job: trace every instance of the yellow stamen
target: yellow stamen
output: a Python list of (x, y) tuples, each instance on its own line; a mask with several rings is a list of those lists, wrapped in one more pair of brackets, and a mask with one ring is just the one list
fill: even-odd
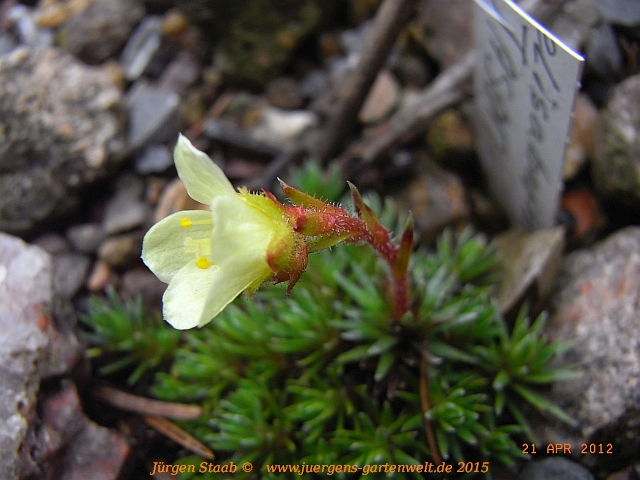
[(184, 217), (180, 219), (180, 226), (187, 229), (194, 225), (211, 225), (213, 220), (209, 219), (205, 219), (194, 221), (187, 217)]
[(206, 269), (210, 267), (211, 265), (211, 263), (204, 257), (198, 257), (195, 262), (197, 267), (201, 269)]

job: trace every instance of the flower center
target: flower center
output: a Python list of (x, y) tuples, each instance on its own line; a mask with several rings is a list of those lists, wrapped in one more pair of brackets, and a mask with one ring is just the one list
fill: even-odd
[[(212, 244), (211, 237), (209, 234), (208, 236), (201, 238), (186, 237), (184, 241), (183, 246), (186, 252), (195, 254), (196, 258), (195, 263), (198, 268), (203, 269), (209, 268), (212, 264), (210, 260), (212, 252)], [(212, 221), (209, 219), (195, 220), (195, 221), (187, 217), (180, 218), (180, 226), (186, 229), (188, 229), (195, 225), (211, 225)]]

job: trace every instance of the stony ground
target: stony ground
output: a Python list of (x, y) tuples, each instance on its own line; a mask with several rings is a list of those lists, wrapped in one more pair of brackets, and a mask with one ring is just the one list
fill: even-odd
[[(471, 0), (405, 2), (414, 6), (411, 15), (398, 15), (397, 32), (378, 50), (372, 49), (377, 1), (300, 2), (300, 9), (284, 9), (275, 1), (271, 16), (255, 14), (249, 0), (227, 10), (223, 3), (126, 0), (22, 2), (7, 0), (0, 5), (0, 332), (0, 451), (15, 453), (0, 458), (1, 478), (118, 478), (134, 456), (124, 434), (95, 424), (82, 412), (83, 346), (77, 336), (77, 314), (90, 294), (102, 294), (112, 285), (125, 297), (142, 296), (148, 308), (159, 308), (164, 287), (139, 260), (142, 239), (151, 224), (177, 210), (197, 208), (176, 176), (171, 152), (179, 131), (214, 158), (237, 185), (271, 189), (276, 179), (311, 156), (334, 163), (360, 189), (395, 195), (401, 209), (412, 210), (422, 242), (429, 245), (444, 228), (461, 229), (469, 225), (496, 238), (505, 257), (505, 275), (496, 300), (507, 313), (526, 297), (538, 308), (551, 308), (550, 337), (576, 341), (567, 358), (585, 373), (579, 381), (557, 385), (551, 394), (579, 423), (572, 431), (540, 420), (537, 429), (542, 443), (613, 444), (614, 456), (574, 455), (531, 464), (517, 478), (595, 478), (628, 479), (639, 478), (640, 319), (640, 8), (635, 0), (579, 0), (522, 2), (548, 27), (587, 58), (564, 166), (563, 189), (557, 227), (529, 234), (512, 230), (486, 189), (475, 152), (468, 61), (472, 45)], [(360, 101), (344, 93), (361, 54), (380, 64)], [(350, 102), (353, 119), (336, 132), (329, 121)]]

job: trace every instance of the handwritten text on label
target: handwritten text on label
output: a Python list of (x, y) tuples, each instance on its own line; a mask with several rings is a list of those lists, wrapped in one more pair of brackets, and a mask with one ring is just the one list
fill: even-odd
[(554, 223), (560, 190), (562, 165), (582, 59), (531, 18), (510, 0), (476, 0), (475, 22), (477, 47), (480, 53), (475, 72), (476, 100), (477, 109), (476, 126), (480, 156), (492, 191), (505, 208), (512, 221), (530, 230), (549, 227)]

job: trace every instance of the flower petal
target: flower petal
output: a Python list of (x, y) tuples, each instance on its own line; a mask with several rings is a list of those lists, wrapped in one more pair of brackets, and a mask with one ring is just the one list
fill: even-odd
[(165, 320), (177, 329), (189, 329), (197, 326), (201, 327), (213, 319), (218, 314), (245, 289), (259, 278), (264, 278), (270, 276), (271, 272), (259, 259), (255, 257), (238, 258), (222, 267), (213, 265), (207, 269), (200, 269), (192, 262), (188, 263), (173, 278), (163, 297), (164, 310), (163, 311)]
[[(195, 258), (194, 253), (187, 252), (184, 247), (184, 242), (187, 237), (198, 238), (212, 237), (211, 212), (204, 210), (193, 210), (191, 211), (181, 211), (170, 215), (151, 227), (143, 239), (142, 257), (143, 261), (156, 276), (165, 283), (169, 283), (177, 272), (189, 262), (194, 263)], [(179, 221), (183, 218), (189, 218), (193, 225), (189, 228), (182, 227)]]
[(196, 149), (186, 137), (180, 134), (174, 152), (174, 159), (178, 174), (185, 186), (190, 197), (199, 202), (206, 204), (210, 204), (211, 200), (217, 196), (224, 195), (236, 195), (236, 192), (232, 185), (219, 167), (204, 153)]
[[(217, 266), (213, 265), (206, 269), (202, 269), (196, 266), (195, 262), (191, 261), (184, 265), (173, 277), (163, 296), (163, 311), (164, 319), (176, 329), (188, 329), (204, 324), (203, 319), (209, 301), (211, 284), (214, 278), (219, 275), (220, 270)], [(212, 316), (206, 320), (211, 320)]]
[[(211, 212), (215, 226), (213, 234), (213, 253), (212, 257), (215, 264), (222, 265), (237, 258), (250, 256), (263, 261), (266, 266), (267, 249), (273, 236), (282, 226), (261, 211), (248, 205), (241, 196), (237, 195), (232, 197), (216, 197), (211, 204)], [(287, 228), (286, 220), (282, 219), (282, 224)]]

